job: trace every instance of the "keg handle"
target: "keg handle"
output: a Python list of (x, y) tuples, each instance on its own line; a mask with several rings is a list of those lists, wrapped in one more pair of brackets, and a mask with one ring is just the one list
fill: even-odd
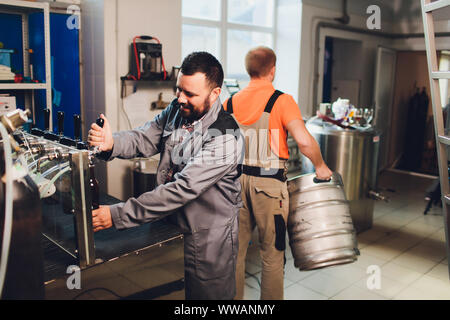
[(329, 182), (331, 181), (331, 177), (330, 179), (320, 179), (316, 177), (314, 177), (313, 180), (314, 183), (322, 183)]

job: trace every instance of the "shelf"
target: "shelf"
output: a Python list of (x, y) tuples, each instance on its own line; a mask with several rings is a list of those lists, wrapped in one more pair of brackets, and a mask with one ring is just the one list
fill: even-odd
[[(21, 16), (22, 24), (22, 30), (21, 35), (22, 43), (22, 48), (29, 48), (29, 14), (39, 12), (43, 13), (43, 27), (42, 32), (44, 40), (43, 45), (44, 51), (45, 75), (45, 79), (41, 79), (46, 83), (0, 83), (0, 90), (45, 90), (46, 100), (46, 105), (47, 109), (52, 110), (52, 89), (51, 66), (50, 33), (50, 3), (42, 1), (38, 2), (34, 1), (8, 0), (0, 0), (0, 13), (14, 14)], [(30, 55), (28, 51), (23, 50), (23, 77), (30, 77)], [(32, 111), (34, 121), (36, 112), (34, 105), (34, 96), (25, 91), (24, 99), (25, 97), (24, 106)], [(53, 121), (51, 121), (49, 130), (53, 130)]]
[(21, 90), (40, 89), (47, 89), (47, 85), (44, 83), (0, 83), (0, 90)]
[(141, 80), (125, 79), (121, 79), (121, 81), (138, 84), (139, 83), (145, 84), (162, 85), (176, 85), (176, 80)]
[(1, 0), (0, 3), (0, 11), (12, 11), (27, 12), (31, 12), (40, 11), (45, 9), (48, 8), (48, 3), (42, 2), (21, 1), (19, 0)]
[(133, 85), (136, 89), (137, 85), (149, 85), (156, 88), (159, 87), (172, 87), (175, 92), (176, 82), (176, 80), (139, 80), (125, 79), (121, 78), (122, 85), (121, 92), (121, 98), (127, 97), (128, 96), (126, 87), (129, 85)]

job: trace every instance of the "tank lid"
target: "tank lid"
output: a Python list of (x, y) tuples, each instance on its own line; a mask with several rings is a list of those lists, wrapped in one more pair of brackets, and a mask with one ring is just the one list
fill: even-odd
[(330, 134), (337, 133), (341, 134), (343, 133), (354, 134), (358, 135), (359, 134), (363, 134), (372, 135), (376, 134), (376, 129), (371, 126), (364, 127), (356, 126), (354, 130), (350, 129), (345, 129), (334, 124), (327, 122), (323, 120), (317, 116), (310, 118), (306, 123), (308, 130), (312, 130), (315, 132), (320, 132), (326, 134)]

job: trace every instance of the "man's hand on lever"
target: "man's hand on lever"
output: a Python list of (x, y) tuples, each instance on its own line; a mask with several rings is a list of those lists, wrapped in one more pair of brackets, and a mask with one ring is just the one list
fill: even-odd
[(113, 147), (114, 143), (111, 128), (109, 122), (102, 113), (100, 116), (104, 121), (103, 129), (95, 123), (91, 124), (91, 129), (89, 130), (88, 141), (89, 145), (94, 147), (98, 146), (100, 151), (111, 151)]
[(109, 206), (100, 206), (99, 209), (93, 210), (92, 213), (92, 219), (94, 232), (96, 232), (102, 230), (107, 229), (113, 226), (112, 221), (111, 215), (110, 211)]

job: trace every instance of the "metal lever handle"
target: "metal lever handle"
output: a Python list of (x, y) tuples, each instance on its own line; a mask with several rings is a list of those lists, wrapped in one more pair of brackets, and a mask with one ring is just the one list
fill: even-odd
[(80, 115), (76, 114), (73, 115), (74, 125), (74, 138), (76, 141), (80, 141), (81, 139), (81, 119)]
[(45, 131), (49, 131), (50, 117), (50, 110), (48, 109), (44, 109), (44, 129)]
[[(104, 124), (104, 119), (103, 119), (99, 117), (98, 119), (97, 117), (96, 123), (99, 127), (103, 128)], [(99, 147), (97, 145), (92, 151), (93, 154), (97, 154), (100, 153)]]
[(104, 119), (99, 117), (98, 119), (97, 117), (96, 124), (102, 128), (103, 128), (104, 124)]
[(58, 121), (58, 134), (61, 136), (65, 135), (64, 134), (64, 112), (62, 111), (58, 111), (57, 115)]

